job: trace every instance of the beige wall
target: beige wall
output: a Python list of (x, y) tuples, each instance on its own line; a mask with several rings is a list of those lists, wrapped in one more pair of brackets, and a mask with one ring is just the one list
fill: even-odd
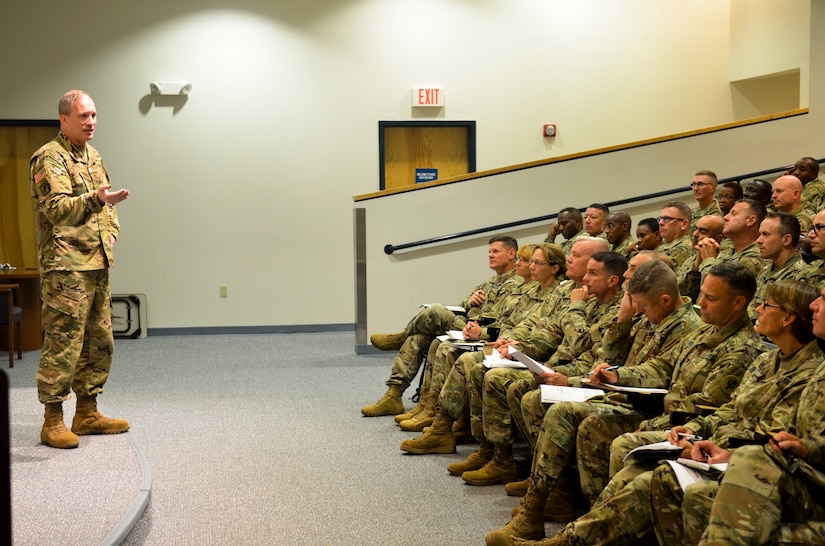
[[(728, 122), (736, 118), (729, 85), (731, 2), (708, 0), (675, 3), (646, 0), (558, 2), (515, 0), (476, 3), (451, 0), (276, 2), (214, 0), (56, 3), (37, 0), (6, 5), (0, 27), (5, 55), (0, 96), (0, 118), (54, 118), (58, 95), (69, 88), (86, 88), (96, 100), (100, 114), (96, 144), (117, 184), (131, 189), (132, 197), (119, 208), (123, 227), (113, 279), (113, 291), (148, 295), (150, 328), (353, 323), (352, 196), (378, 190), (377, 121), (429, 117), (478, 121), (478, 169), (482, 170)], [(773, 131), (775, 139), (733, 152), (720, 134), (709, 148), (678, 148), (660, 157), (602, 158), (594, 167), (523, 173), (515, 183), (485, 181), (375, 202), (368, 214), (370, 253), (387, 243), (448, 233), (502, 214), (514, 219), (544, 214), (566, 205), (628, 196), (684, 182), (697, 168), (712, 167), (724, 174), (817, 153), (816, 139), (802, 153), (798, 142), (775, 141), (785, 131)], [(398, 324), (423, 298), (456, 301), (469, 285), (486, 276), (483, 259), (477, 269), (478, 240), (424, 253), (395, 257), (371, 255), (370, 290), (399, 309), (398, 316), (376, 315), (376, 324)], [(445, 88), (447, 107), (436, 113), (411, 111), (410, 88), (431, 85)], [(147, 94), (150, 81), (187, 81), (194, 86), (187, 100), (154, 100)], [(542, 123), (557, 122), (560, 136), (550, 141), (539, 136)], [(218, 285), (229, 284), (229, 299), (218, 298)], [(457, 280), (455, 285), (441, 281), (446, 273)], [(499, 197), (495, 208), (484, 197)]]

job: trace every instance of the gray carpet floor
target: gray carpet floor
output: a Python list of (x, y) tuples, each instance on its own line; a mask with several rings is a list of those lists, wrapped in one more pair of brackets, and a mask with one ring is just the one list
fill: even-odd
[[(418, 433), (402, 433), (391, 417), (363, 418), (359, 407), (374, 402), (383, 394), (393, 354), (355, 356), (353, 333), (337, 333), (158, 337), (136, 340), (117, 340), (115, 362), (106, 390), (98, 399), (110, 415), (130, 420), (132, 437), (149, 462), (153, 479), (150, 502), (123, 545), (281, 544), (323, 544), (450, 545), (483, 544), (485, 533), (506, 523), (518, 499), (505, 496), (502, 486), (472, 487), (445, 471), (448, 463), (463, 460), (475, 446), (460, 446), (454, 455), (411, 456), (399, 451), (398, 444)], [(125, 440), (126, 436), (97, 438), (68, 453), (79, 472), (93, 471), (102, 458), (133, 473), (117, 496), (128, 497), (137, 489), (140, 476), (133, 461), (120, 461), (107, 442)], [(19, 521), (18, 501), (25, 492), (15, 489), (15, 543), (21, 530), (19, 544), (97, 544), (97, 533), (72, 531), (53, 543)], [(78, 491), (75, 473), (55, 476), (54, 496), (70, 506), (79, 497), (95, 497), (99, 503), (114, 504), (113, 493), (91, 483), (92, 492)], [(32, 390), (38, 353), (26, 353), (9, 373), (11, 389)], [(51, 452), (56, 451), (37, 445), (39, 427), (11, 431), (15, 442)], [(43, 528), (50, 526), (48, 510), (37, 523)], [(46, 466), (49, 461), (33, 460), (25, 464)], [(85, 522), (86, 511), (78, 510), (77, 519)], [(547, 523), (548, 534), (559, 527)]]

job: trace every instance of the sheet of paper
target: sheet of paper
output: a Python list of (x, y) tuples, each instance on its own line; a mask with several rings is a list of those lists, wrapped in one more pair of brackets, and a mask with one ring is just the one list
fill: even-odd
[(542, 384), (540, 385), (541, 395), (541, 401), (544, 403), (553, 403), (566, 401), (573, 402), (584, 402), (591, 398), (605, 394), (600, 389), (590, 388), (583, 388)]
[(510, 347), (509, 353), (517, 360), (526, 366), (529, 370), (537, 375), (540, 375), (544, 373), (553, 373), (554, 370), (538, 362), (516, 349)]
[(527, 366), (518, 361), (502, 358), (497, 350), (493, 348), (492, 354), (486, 355), (483, 362), (486, 368), (492, 368), (501, 367), (510, 368), (516, 368), (523, 369)]
[(666, 462), (671, 466), (683, 491), (691, 484), (703, 481), (709, 481), (711, 478), (707, 475), (697, 470), (688, 467), (674, 460), (667, 460)]
[[(668, 390), (659, 388), (630, 387), (612, 384), (603, 384), (598, 385), (598, 387), (607, 390), (619, 392), (651, 395), (649, 394), (664, 395), (668, 394)], [(591, 384), (589, 379), (583, 377), (582, 382), (584, 384)]]

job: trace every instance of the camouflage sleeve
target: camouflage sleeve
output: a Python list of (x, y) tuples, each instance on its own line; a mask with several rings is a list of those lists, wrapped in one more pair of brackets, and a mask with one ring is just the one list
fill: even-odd
[[(680, 278), (679, 287), (679, 291), (681, 295), (689, 297), (694, 301), (697, 301), (700, 290), (701, 282), (701, 273), (691, 268), (684, 271), (684, 276)], [(685, 261), (682, 265), (690, 263), (692, 266), (692, 262)]]
[(605, 361), (610, 363), (619, 365), (625, 362), (632, 346), (633, 338), (631, 334), (633, 327), (642, 317), (638, 315), (632, 321), (624, 322), (614, 322), (610, 324), (603, 338), (602, 348)]
[(471, 299), (473, 294), (479, 290), (485, 290), (486, 293), (487, 283), (485, 282), (475, 287), (469, 295), (461, 302), (461, 306), (467, 311), (469, 312), (473, 306)]
[(547, 362), (556, 351), (563, 338), (563, 331), (558, 320), (542, 320), (538, 326), (545, 326), (541, 328), (538, 327), (534, 329), (526, 340), (519, 340), (518, 349), (531, 357), (542, 362)]
[(618, 379), (617, 384), (624, 386), (652, 388), (667, 388), (674, 369), (675, 362), (678, 356), (678, 349), (686, 332), (684, 326), (673, 330), (656, 355), (637, 365), (624, 365), (617, 370)]
[(804, 443), (808, 450), (808, 455), (805, 460), (812, 466), (825, 472), (825, 437), (821, 433), (814, 435), (808, 435), (801, 438), (801, 441)]
[(703, 389), (699, 392), (688, 395), (687, 400), (693, 405), (704, 405), (716, 407), (720, 407), (729, 401), (732, 394), (739, 385), (748, 365), (756, 359), (762, 352), (759, 347), (749, 344), (729, 349), (721, 358), (716, 360), (704, 384)]
[(563, 316), (561, 320), (562, 339), (549, 362), (552, 367), (559, 362), (570, 362), (592, 346), (593, 340), (589, 333), (588, 317), (598, 305), (594, 299), (587, 301), (571, 301), (567, 311)]
[[(30, 164), (30, 182), (32, 191), (44, 214), (52, 225), (75, 226), (81, 226), (89, 220), (92, 213), (100, 212), (105, 205), (98, 199), (96, 192), (97, 188), (75, 195), (78, 188), (73, 187), (73, 183), (69, 171), (69, 167), (61, 155), (56, 152), (46, 150), (43, 154), (33, 157)], [(104, 179), (108, 182), (108, 175), (100, 164)], [(117, 235), (117, 224), (115, 220), (111, 228)]]

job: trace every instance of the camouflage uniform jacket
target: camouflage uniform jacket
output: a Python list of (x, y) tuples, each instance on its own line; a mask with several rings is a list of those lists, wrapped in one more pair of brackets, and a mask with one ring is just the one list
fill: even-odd
[(720, 330), (715, 325), (705, 324), (685, 337), (677, 351), (678, 356), (668, 394), (664, 398), (665, 414), (642, 423), (640, 430), (665, 430), (670, 424), (670, 412), (679, 411), (698, 413), (696, 404), (718, 407), (729, 401), (732, 394), (739, 385), (747, 367), (766, 349), (746, 314), (738, 320)]
[(801, 236), (804, 236), (810, 229), (813, 222), (813, 218), (817, 212), (808, 209), (801, 205), (790, 213), (799, 220)]
[(800, 252), (795, 252), (783, 265), (778, 268), (771, 262), (766, 265), (757, 277), (757, 289), (755, 294), (749, 305), (749, 314), (754, 322), (757, 317), (755, 309), (765, 301), (767, 287), (774, 282), (785, 279), (805, 280), (806, 275), (808, 274), (809, 268), (802, 258)]
[(734, 392), (730, 400), (712, 414), (695, 418), (684, 425), (689, 429), (723, 447), (727, 447), (729, 438), (753, 439), (756, 433), (771, 435), (783, 430), (790, 430), (801, 394), (825, 356), (814, 339), (791, 356), (782, 357), (777, 349), (764, 353), (749, 367), (740, 385)]
[(818, 260), (808, 266), (808, 271), (804, 278), (805, 281), (815, 286), (819, 290), (825, 289), (825, 260)]
[(684, 261), (692, 257), (694, 254), (692, 239), (689, 235), (683, 235), (668, 243), (662, 243), (656, 250), (669, 256), (675, 263), (677, 267), (681, 266)]
[[(559, 285), (558, 278), (542, 290), (539, 283), (532, 281), (528, 284), (532, 286), (527, 292), (522, 295), (514, 309), (507, 315), (502, 317), (497, 321), (496, 325), (500, 328), (499, 337), (509, 337), (512, 330), (519, 324), (540, 313), (542, 308), (550, 297), (552, 296)], [(482, 329), (482, 339), (489, 339), (486, 327)]]
[(30, 161), (29, 172), (29, 181), (35, 209), (35, 219), (38, 242), (39, 266), (41, 274), (51, 271), (94, 271), (114, 266), (113, 244), (119, 233), (119, 224), (115, 207), (103, 204), (97, 197), (97, 190), (103, 185), (110, 185), (109, 175), (98, 152), (89, 143), (83, 148), (75, 147), (61, 131), (57, 137), (36, 151)]
[(584, 326), (588, 331), (580, 336), (588, 338), (589, 348), (578, 355), (568, 364), (559, 363), (562, 359), (549, 362), (555, 367), (555, 371), (568, 377), (569, 386), (581, 387), (581, 379), (592, 367), (594, 363), (602, 359), (602, 345), (604, 336), (610, 327), (614, 324), (620, 308), (624, 292), (620, 291), (606, 303), (594, 306), (589, 314), (580, 318)]
[[(561, 285), (547, 303), (546, 314), (537, 320), (526, 337), (511, 335), (512, 339), (518, 340), (517, 348), (525, 354), (541, 362), (546, 362), (553, 354), (565, 336), (562, 326), (562, 319), (569, 309), (571, 303), (570, 294), (577, 287), (573, 281)], [(519, 335), (524, 333), (523, 322), (514, 331), (518, 330)]]
[[(523, 278), (517, 275), (514, 268), (503, 274), (494, 276), (486, 282), (478, 285), (460, 305), (467, 311), (467, 316), (468, 320), (475, 320), (483, 316), (494, 318), (498, 317), (494, 313), (496, 306), (500, 299), (519, 289), (523, 282)], [(480, 306), (474, 306), (471, 302), (471, 296), (478, 290), (483, 290), (485, 294), (485, 302)]]
[[(577, 233), (569, 239), (567, 239), (560, 245), (564, 252), (565, 256), (569, 256), (571, 250), (573, 245), (577, 239), (583, 236), (588, 236), (587, 232), (582, 229), (582, 230)], [(548, 236), (544, 242), (549, 243), (554, 243), (555, 241)]]
[[(672, 375), (678, 347), (682, 339), (700, 326), (701, 322), (693, 310), (691, 299), (682, 297), (682, 304), (656, 325), (651, 325), (646, 318), (640, 322), (629, 351), (623, 363), (615, 362), (621, 366), (616, 372), (618, 376), (617, 384), (624, 386), (654, 388), (666, 388)], [(613, 362), (610, 356), (618, 354), (614, 345), (618, 342), (627, 345), (627, 341), (616, 340), (608, 330), (608, 337), (605, 341), (605, 354), (608, 362)]]
[[(538, 308), (537, 312), (532, 313), (514, 327), (507, 333), (502, 332), (499, 337), (505, 337), (516, 340), (527, 340), (535, 328), (546, 328), (546, 318), (554, 316), (558, 309), (566, 308), (570, 300), (570, 294), (575, 287), (575, 283), (568, 280), (563, 280), (549, 295), (545, 302)], [(543, 322), (541, 327), (537, 326), (539, 322)]]
[[(551, 367), (571, 362), (592, 347), (593, 343), (601, 339), (600, 332), (616, 318), (624, 292), (620, 290), (604, 304), (599, 304), (595, 298), (588, 301), (571, 301), (568, 311), (561, 320), (561, 326), (563, 333), (563, 338), (552, 357), (546, 363)], [(591, 326), (596, 326), (597, 336), (592, 335)]]
[(616, 252), (620, 254), (625, 257), (625, 259), (629, 261), (631, 257), (635, 254), (636, 250), (635, 241), (630, 235), (622, 241), (614, 245), (611, 245), (611, 251)]
[(706, 208), (699, 208), (698, 206), (691, 208), (692, 218), (690, 231), (691, 235), (696, 228), (696, 224), (699, 219), (705, 216), (712, 215), (722, 217), (724, 216), (715, 198)]
[(801, 207), (813, 213), (814, 215), (825, 207), (825, 183), (819, 178), (817, 178), (804, 185), (801, 195)]
[[(713, 266), (730, 261), (735, 261), (744, 265), (757, 277), (766, 265), (766, 261), (761, 256), (758, 246), (754, 241), (738, 252), (734, 250), (732, 244), (722, 245), (718, 256), (714, 258), (707, 258), (700, 263), (698, 270), (692, 267), (683, 280), (680, 279), (680, 294), (690, 297), (696, 301), (700, 292), (701, 284), (708, 272)], [(722, 240), (730, 242), (727, 238)]]

